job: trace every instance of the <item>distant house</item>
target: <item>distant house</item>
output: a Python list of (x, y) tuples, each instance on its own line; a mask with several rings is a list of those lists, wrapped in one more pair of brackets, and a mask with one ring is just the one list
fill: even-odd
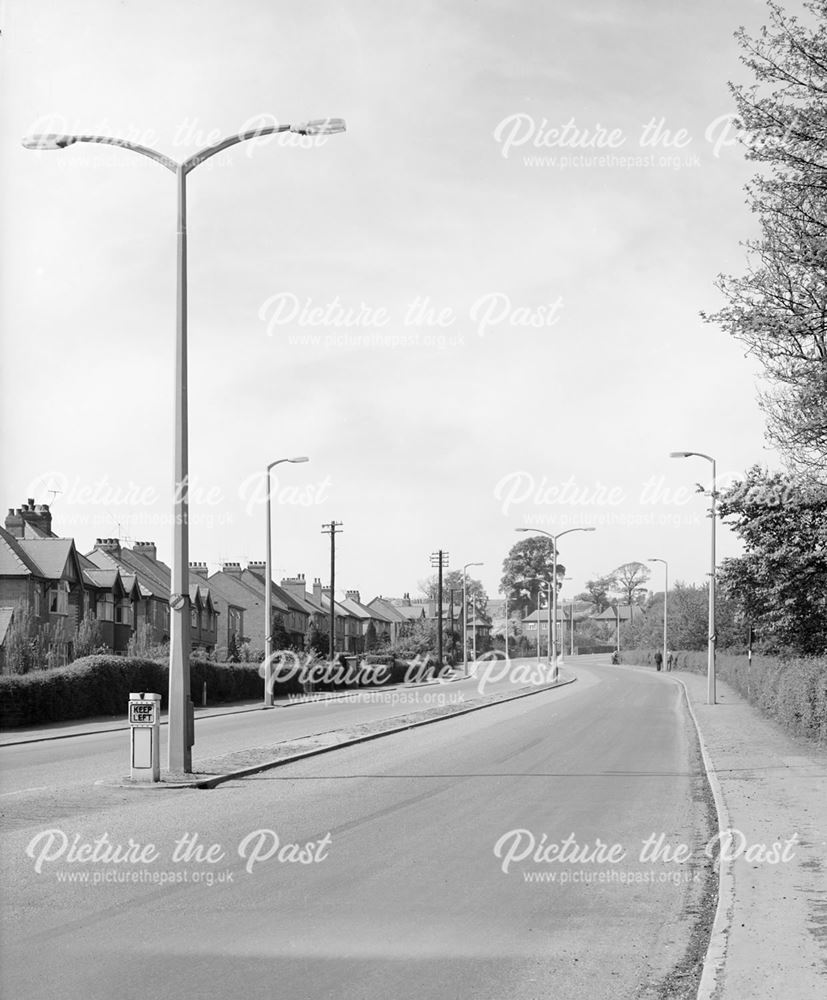
[(644, 614), (643, 608), (638, 605), (612, 605), (608, 607), (601, 613), (591, 616), (591, 620), (601, 622), (611, 622), (615, 624), (619, 621), (621, 625), (636, 620)]
[(368, 630), (372, 622), (376, 635), (377, 646), (392, 642), (393, 620), (377, 606), (373, 606), (362, 604), (359, 590), (347, 590), (345, 594), (345, 598), (339, 602), (341, 606), (359, 620), (361, 624), (361, 639), (360, 648), (356, 652), (367, 652), (366, 638)]
[[(231, 635), (235, 635), (236, 643), (248, 642), (254, 653), (263, 655), (266, 635), (266, 616), (264, 611), (266, 599), (265, 566), (264, 562), (252, 562), (244, 569), (239, 562), (224, 562), (220, 571), (210, 576), (207, 581), (215, 596), (219, 610), (228, 617), (220, 635), (219, 655), (225, 654), (229, 647)], [(272, 581), (271, 622), (274, 615), (281, 616), (292, 646), (301, 649), (311, 612), (284, 588)]]
[(397, 642), (409, 634), (415, 621), (425, 621), (425, 609), (420, 605), (416, 606), (397, 603), (397, 599), (379, 596), (368, 602), (367, 607), (386, 618), (391, 627), (391, 642)]
[[(149, 625), (152, 642), (160, 643), (168, 642), (170, 622), (169, 606), (171, 577), (171, 568), (157, 558), (157, 548), (154, 542), (135, 542), (131, 548), (122, 545), (118, 539), (99, 539), (87, 557), (98, 569), (119, 568), (123, 573), (135, 575), (140, 593), (135, 620), (136, 629)], [(191, 646), (194, 651), (213, 653), (217, 642), (218, 618), (207, 583), (191, 573), (189, 585)]]

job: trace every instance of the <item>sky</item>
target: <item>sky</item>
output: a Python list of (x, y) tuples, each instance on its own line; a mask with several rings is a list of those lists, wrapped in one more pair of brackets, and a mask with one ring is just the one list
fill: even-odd
[[(342, 116), (348, 132), (321, 139), (261, 136), (214, 157), (188, 174), (190, 558), (210, 565), (264, 559), (264, 467), (279, 458), (309, 455), (309, 463), (273, 469), (273, 564), (275, 576), (329, 577), (329, 545), (321, 524), (343, 521), (337, 541), (337, 585), (371, 597), (417, 594), (437, 549), (447, 550), (450, 569), (481, 561), (472, 571), (495, 597), (516, 528), (596, 528), (559, 540), (565, 599), (624, 562), (666, 558), (671, 579), (703, 584), (709, 568), (709, 522), (696, 483), (709, 487), (711, 467), (704, 459), (671, 460), (669, 451), (690, 449), (716, 457), (720, 487), (754, 464), (781, 465), (766, 443), (757, 394), (759, 371), (740, 344), (698, 314), (721, 307), (715, 276), (744, 270), (742, 242), (756, 231), (742, 188), (753, 171), (737, 142), (727, 81), (745, 79), (733, 33), (741, 24), (755, 33), (767, 16), (757, 0), (592, 0), (587, 4), (494, 0), (440, 2), (140, 0), (6, 0), (2, 28), (0, 307), (3, 507), (51, 501), (55, 530), (88, 552), (97, 537), (155, 541), (167, 563), (172, 555), (176, 179), (155, 162), (122, 149), (82, 142), (58, 151), (26, 151), (19, 140), (31, 133), (98, 134), (128, 139), (182, 160), (222, 137), (272, 124)], [(718, 558), (739, 554), (739, 540), (720, 526)]]

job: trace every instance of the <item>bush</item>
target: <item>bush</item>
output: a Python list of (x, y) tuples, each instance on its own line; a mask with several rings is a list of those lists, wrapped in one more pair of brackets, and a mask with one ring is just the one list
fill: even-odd
[[(168, 665), (153, 660), (106, 655), (95, 655), (76, 661), (69, 666), (21, 675), (0, 677), (0, 726), (32, 725), (105, 715), (126, 715), (129, 694), (135, 691), (154, 692), (162, 694), (162, 709), (167, 705)], [(232, 701), (261, 696), (263, 688), (257, 665), (235, 665), (193, 660), (190, 664), (192, 699), (197, 704), (201, 704), (202, 684), (207, 681), (208, 698), (211, 703)]]

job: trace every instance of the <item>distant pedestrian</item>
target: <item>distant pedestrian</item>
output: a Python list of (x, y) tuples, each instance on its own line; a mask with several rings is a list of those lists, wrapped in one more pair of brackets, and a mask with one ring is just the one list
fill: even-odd
[(667, 657), (667, 671), (672, 671), (675, 660), (671, 651), (669, 651)]
[(663, 658), (662, 654), (659, 649), (655, 654), (654, 658), (656, 666), (656, 670), (659, 672), (661, 671), (663, 663)]

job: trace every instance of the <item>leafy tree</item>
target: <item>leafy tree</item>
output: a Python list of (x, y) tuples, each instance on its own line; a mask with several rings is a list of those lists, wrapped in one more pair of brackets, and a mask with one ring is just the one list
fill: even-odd
[(721, 590), (737, 603), (744, 625), (753, 624), (767, 649), (785, 649), (800, 655), (820, 654), (827, 650), (827, 487), (780, 473), (770, 473), (754, 465), (743, 481), (735, 482), (720, 497), (720, 512), (745, 544), (744, 556), (724, 560), (720, 572)]
[(240, 655), (236, 632), (231, 632), (228, 644), (227, 658), (228, 662), (234, 663), (238, 663), (240, 659)]
[(306, 630), (304, 640), (304, 645), (305, 651), (315, 653), (322, 656), (328, 656), (330, 644), (328, 631), (322, 632), (311, 617)]
[(277, 612), (272, 615), (271, 634), (271, 643), (273, 651), (287, 650), (291, 645), (291, 638), (285, 626), (283, 615)]
[(437, 627), (435, 621), (427, 619), (420, 619), (411, 623), (411, 628), (391, 647), (391, 651), (397, 656), (403, 659), (412, 659), (417, 656), (424, 656), (428, 654), (436, 654), (437, 646)]
[(97, 618), (93, 617), (91, 612), (87, 611), (77, 628), (73, 644), (74, 648), (74, 657), (78, 659), (90, 655), (108, 652), (108, 648), (105, 644)]
[(717, 323), (746, 346), (762, 365), (768, 385), (761, 395), (769, 440), (780, 449), (791, 469), (823, 482), (827, 444), (827, 185), (824, 121), (827, 116), (827, 3), (823, 0), (805, 0), (804, 6), (814, 17), (811, 23), (801, 23), (774, 2), (769, 2), (769, 23), (755, 40), (742, 29), (736, 35), (743, 51), (742, 61), (755, 77), (753, 86), (730, 86), (737, 105), (739, 130), (747, 149), (747, 157), (763, 166), (747, 187), (747, 202), (760, 221), (759, 237), (744, 243), (750, 264), (746, 275), (738, 277), (719, 276), (718, 285), (727, 302), (722, 310), (704, 318)]
[(15, 608), (12, 620), (7, 631), (3, 647), (4, 653), (4, 672), (10, 674), (22, 674), (52, 666), (54, 659), (52, 652), (55, 638), (54, 629), (47, 623), (40, 623), (28, 604), (19, 603)]
[[(476, 609), (476, 621), (490, 625), (490, 617), (487, 610), (488, 602), (488, 596), (482, 583), (468, 574), (466, 588), (466, 594), (469, 604), (469, 610), (468, 621), (472, 621), (472, 609)], [(447, 573), (443, 573), (443, 602), (447, 606), (450, 600), (449, 595), (450, 590), (455, 590), (455, 615), (457, 619), (461, 620), (462, 590), (462, 570), (453, 570)], [(438, 596), (438, 576), (435, 574), (419, 583), (420, 591), (427, 596), (429, 600), (436, 601)]]
[(136, 628), (129, 640), (127, 648), (127, 656), (136, 657), (165, 662), (169, 657), (169, 642), (155, 642), (153, 626), (148, 622), (144, 622), (141, 626)]
[[(552, 539), (544, 535), (529, 535), (512, 546), (503, 564), (503, 573), (500, 588), (508, 597), (510, 606), (524, 615), (537, 607), (539, 594), (545, 593), (547, 585), (553, 580), (554, 558), (554, 544)], [(558, 561), (556, 586), (559, 592), (567, 568)]]
[(585, 591), (575, 597), (575, 600), (583, 600), (594, 604), (598, 614), (607, 609), (611, 604), (610, 593), (616, 589), (616, 581), (614, 576), (610, 574), (587, 581)]
[(645, 597), (646, 591), (644, 585), (650, 577), (650, 570), (641, 562), (630, 562), (620, 566), (610, 575), (614, 582), (613, 590), (621, 598), (623, 603), (630, 606), (641, 601)]
[(377, 631), (373, 621), (369, 621), (365, 634), (365, 648), (367, 652), (372, 652), (377, 646)]

